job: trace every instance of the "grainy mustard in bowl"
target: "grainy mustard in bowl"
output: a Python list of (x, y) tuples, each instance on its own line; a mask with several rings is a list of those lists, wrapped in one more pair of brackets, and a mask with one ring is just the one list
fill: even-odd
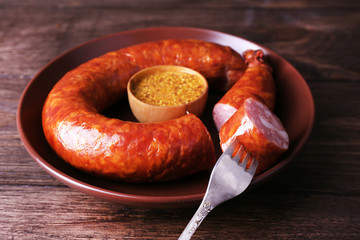
[(208, 85), (206, 79), (199, 73), (191, 69), (185, 67), (168, 65), (159, 65), (153, 67), (147, 68), (140, 71), (133, 75), (129, 81), (127, 89), (128, 93), (129, 103), (133, 113), (140, 122), (155, 122), (173, 119), (185, 115), (188, 111), (200, 117), (206, 104), (208, 93)]

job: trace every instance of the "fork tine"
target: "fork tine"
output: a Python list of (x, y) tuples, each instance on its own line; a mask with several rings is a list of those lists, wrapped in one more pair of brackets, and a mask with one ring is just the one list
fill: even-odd
[(244, 148), (243, 145), (238, 145), (240, 146), (236, 148), (234, 152), (232, 159), (238, 163), (239, 163), (240, 159), (244, 152)]
[(239, 144), (237, 144), (238, 142), (236, 138), (228, 147), (225, 151), (226, 152), (227, 152), (232, 156), (235, 150), (237, 145)]
[(254, 175), (257, 168), (258, 162), (255, 158), (252, 158), (251, 164), (248, 170), (249, 173), (253, 175)]
[(250, 158), (251, 156), (247, 151), (246, 154), (240, 165), (241, 167), (246, 168), (248, 161)]

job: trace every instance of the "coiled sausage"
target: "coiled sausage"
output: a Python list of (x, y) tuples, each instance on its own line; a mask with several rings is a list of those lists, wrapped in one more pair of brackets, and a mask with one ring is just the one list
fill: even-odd
[(197, 40), (164, 40), (156, 42), (150, 42), (132, 46), (111, 52), (89, 61), (70, 71), (53, 87), (46, 100), (43, 108), (42, 119), (44, 133), (48, 142), (58, 155), (75, 167), (91, 174), (129, 182), (165, 181), (178, 178), (210, 168), (215, 162), (214, 148), (210, 135), (200, 119), (191, 114), (165, 122), (144, 124), (107, 118), (100, 113), (126, 94), (126, 86), (129, 79), (134, 73), (144, 68), (156, 65), (168, 64), (185, 66), (198, 71), (208, 79), (210, 88), (221, 90), (226, 90), (237, 81), (244, 71), (245, 65), (241, 56), (228, 47)]

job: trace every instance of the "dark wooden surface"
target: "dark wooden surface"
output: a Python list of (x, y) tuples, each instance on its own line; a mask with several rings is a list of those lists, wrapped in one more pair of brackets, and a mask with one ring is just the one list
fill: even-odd
[(19, 138), (15, 122), (17, 106), (21, 94), (28, 82), (46, 63), (66, 50), (83, 42), (103, 35), (126, 30), (159, 26), (185, 26), (205, 28), (233, 34), (261, 44), (278, 53), (296, 67), (306, 80), (313, 94), (316, 106), (316, 121), (312, 135), (307, 145), (291, 165), (268, 182), (253, 190), (216, 208), (206, 219), (192, 239), (360, 239), (360, 56), (360, 4), (358, 0), (326, 1), (301, 0), (289, 1), (214, 1), (160, 0), (148, 1), (132, 0), (78, 1), (0, 0), (0, 239), (176, 239), (194, 213), (195, 208), (159, 210), (127, 208), (86, 195), (64, 185), (50, 176), (38, 166), (25, 150)]

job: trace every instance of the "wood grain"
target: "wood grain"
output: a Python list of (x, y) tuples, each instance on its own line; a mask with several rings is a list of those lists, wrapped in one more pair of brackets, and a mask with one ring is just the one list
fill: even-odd
[(316, 121), (312, 135), (306, 146), (291, 165), (264, 184), (216, 208), (202, 224), (192, 239), (265, 239), (319, 239), (356, 239), (360, 237), (360, 123), (360, 59), (358, 55), (360, 51), (360, 4), (357, 0), (335, 1), (296, 0), (292, 1), (214, 1), (123, 0), (89, 1), (0, 0), (0, 239), (176, 239), (192, 216), (195, 208), (162, 210), (135, 208), (129, 208), (89, 196), (72, 189), (54, 179), (38, 166), (25, 150), (17, 132), (16, 121), (17, 106), (22, 92), (33, 76), (48, 62), (65, 51), (85, 41), (111, 33), (138, 28), (161, 26), (186, 26), (213, 29), (245, 38), (263, 45), (278, 53), (295, 66), (307, 81), (313, 94), (316, 106)]

